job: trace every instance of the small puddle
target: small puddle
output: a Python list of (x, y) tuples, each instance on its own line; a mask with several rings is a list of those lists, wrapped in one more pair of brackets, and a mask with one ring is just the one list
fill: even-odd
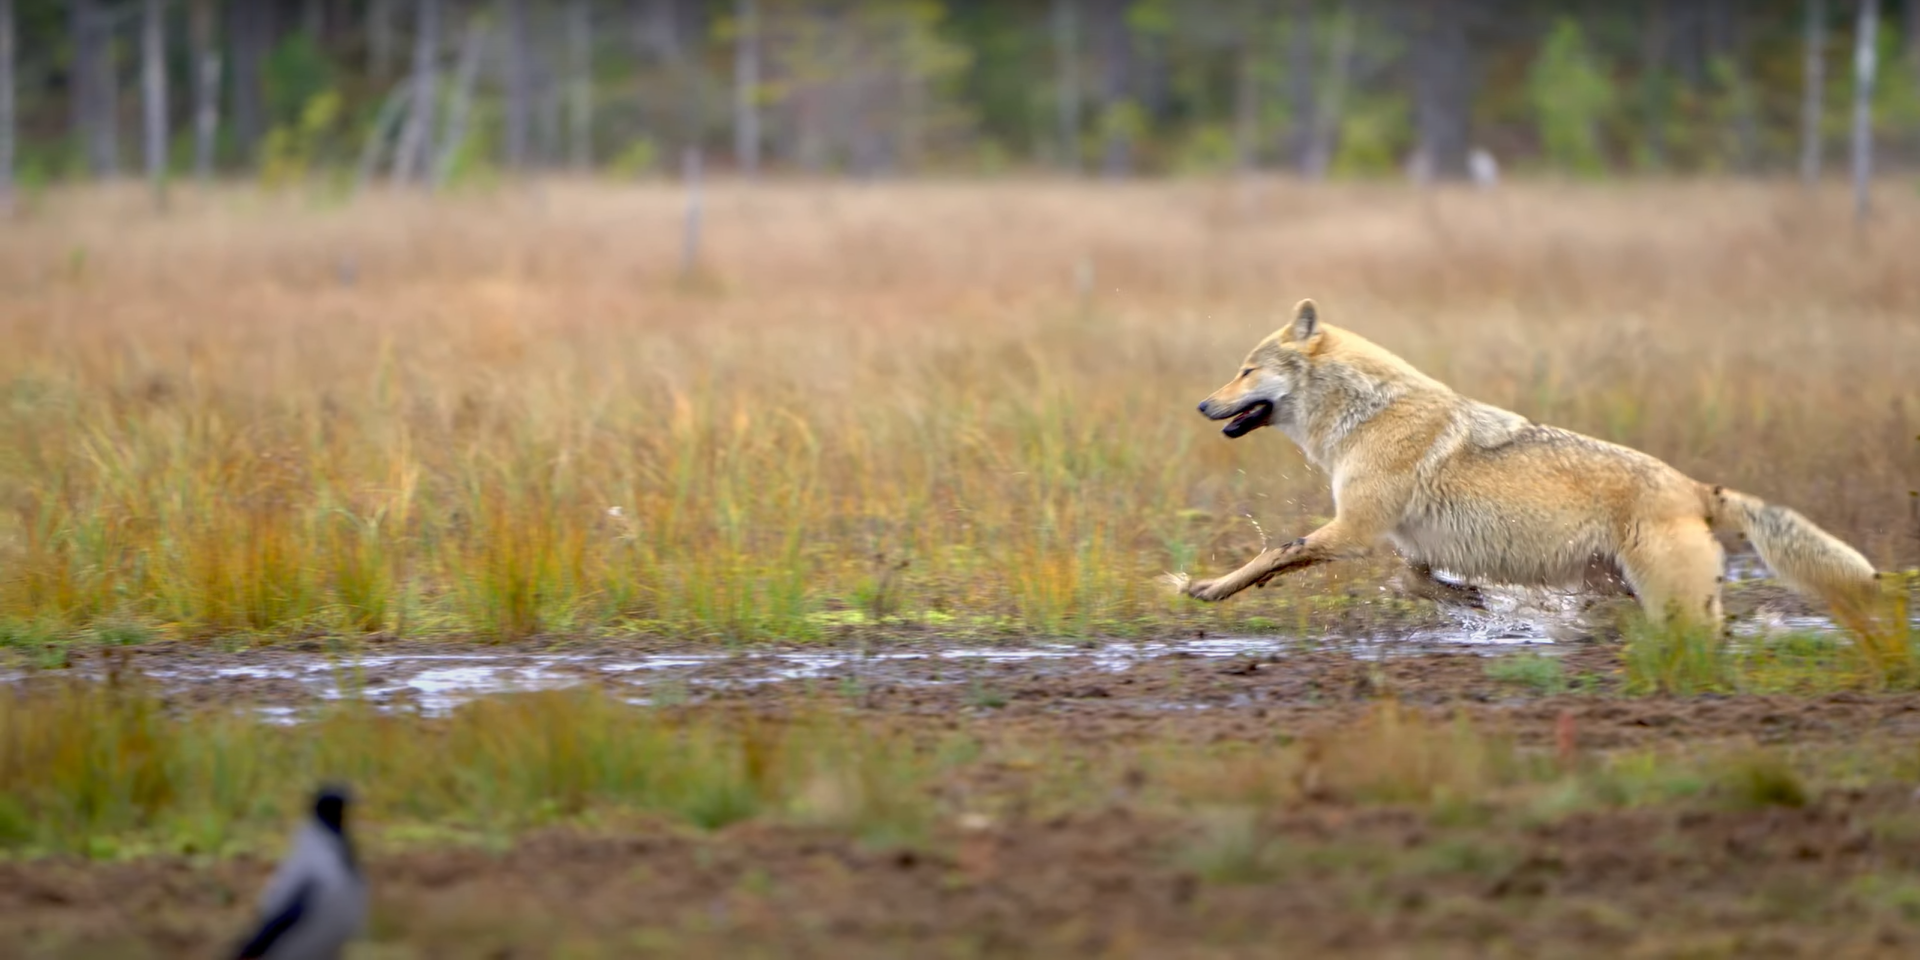
[[(566, 654), (382, 654), (349, 659), (268, 649), (239, 654), (262, 662), (205, 666), (189, 662), (147, 670), (147, 675), (171, 690), (226, 683), (292, 685), (286, 699), (336, 700), (355, 694), (377, 705), (438, 715), (485, 694), (559, 689), (583, 683), (625, 684), (636, 689), (635, 702), (651, 702), (660, 684), (679, 684), (691, 689), (737, 687), (851, 678), (865, 684), (883, 683), (904, 686), (961, 684), (980, 680), (981, 673), (1023, 664), (1048, 673), (1123, 673), (1144, 662), (1171, 657), (1221, 660), (1244, 657), (1284, 657), (1301, 645), (1296, 639), (1271, 637), (1207, 637), (1173, 641), (1109, 642), (1094, 644), (1048, 643), (1014, 647), (954, 646), (863, 653), (848, 650), (626, 655)], [(1472, 635), (1371, 641), (1339, 641), (1337, 646), (1369, 658), (1429, 652), (1437, 646), (1504, 644), (1522, 640), (1487, 641)], [(262, 718), (277, 723), (298, 722), (297, 707), (260, 707)], [(1315, 645), (1319, 650), (1336, 646), (1329, 642)]]
[[(1045, 674), (1118, 674), (1160, 658), (1284, 658), (1302, 649), (1344, 651), (1357, 658), (1372, 660), (1453, 650), (1498, 654), (1521, 644), (1556, 653), (1551, 629), (1577, 619), (1579, 598), (1546, 591), (1488, 590), (1486, 610), (1457, 612), (1452, 625), (1390, 637), (1317, 641), (1268, 636), (1203, 637), (1157, 641), (1085, 643), (1037, 643), (1018, 646), (926, 645), (867, 652), (845, 649), (715, 652), (522, 654), (477, 652), (378, 654), (349, 659), (268, 648), (204, 661), (189, 655), (145, 670), (163, 688), (177, 690), (243, 685), (255, 700), (283, 699), (289, 704), (357, 695), (381, 707), (439, 715), (483, 694), (560, 689), (588, 682), (628, 688), (632, 703), (656, 703), (667, 689), (678, 688), (678, 701), (694, 690), (847, 679), (866, 685), (929, 686), (965, 684), (1015, 667)], [(1823, 617), (1764, 615), (1739, 624), (1735, 635), (1748, 640), (1785, 630), (1829, 632), (1836, 627)], [(263, 706), (257, 712), (270, 723), (298, 723), (301, 707)], [(0, 684), (19, 681), (24, 674), (0, 675)]]

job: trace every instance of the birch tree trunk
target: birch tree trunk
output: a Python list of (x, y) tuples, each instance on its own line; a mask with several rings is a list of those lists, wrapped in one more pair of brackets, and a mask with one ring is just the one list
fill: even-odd
[(1293, 0), (1289, 16), (1287, 55), (1287, 87), (1291, 113), (1283, 149), (1285, 157), (1302, 173), (1308, 172), (1317, 122), (1314, 74), (1312, 0)]
[(447, 120), (441, 135), (439, 151), (433, 162), (430, 184), (437, 191), (448, 181), (465, 142), (474, 92), (488, 43), (488, 31), (483, 17), (476, 12), (469, 16), (461, 48), (453, 92), (450, 100)]
[(425, 182), (433, 150), (433, 143), (439, 38), (440, 0), (416, 0), (417, 12), (414, 55), (411, 78), (412, 96), (407, 123), (394, 158), (392, 177), (397, 184), (418, 178)]
[(1910, 2), (1905, 5), (1906, 14), (1903, 35), (1906, 42), (1906, 51), (1909, 65), (1916, 73), (1916, 80), (1920, 80), (1920, 3)]
[(113, 97), (115, 81), (108, 16), (97, 0), (71, 0), (70, 20), (74, 46), (71, 96), (72, 132), (84, 152), (89, 171), (94, 177), (110, 177), (118, 172), (117, 127)]
[(527, 10), (527, 0), (505, 0), (506, 46), (505, 160), (508, 168), (522, 172), (528, 164), (528, 148), (533, 94), (530, 25)]
[(1131, 106), (1129, 97), (1133, 79), (1133, 39), (1126, 18), (1127, 0), (1098, 0), (1102, 74), (1101, 91), (1104, 133), (1102, 171), (1105, 176), (1118, 177), (1130, 174), (1132, 167), (1132, 137), (1121, 112)]
[(368, 48), (368, 70), (376, 80), (385, 80), (391, 76), (394, 56), (394, 0), (369, 0), (366, 16)]
[(1472, 56), (1466, 32), (1467, 0), (1427, 0), (1415, 14), (1418, 30), (1412, 39), (1415, 92), (1415, 117), (1420, 150), (1432, 175), (1440, 179), (1455, 179), (1466, 176), (1472, 100)]
[(684, 219), (681, 270), (683, 279), (689, 279), (696, 275), (700, 264), (702, 213), (702, 155), (698, 146), (687, 148), (684, 153), (683, 174), (687, 195)]
[(535, 166), (550, 167), (563, 163), (565, 155), (564, 120), (566, 93), (564, 51), (554, 52), (560, 38), (554, 36), (555, 26), (551, 4), (536, 4), (531, 7), (535, 37), (533, 65), (534, 117), (532, 161)]
[(1872, 149), (1873, 91), (1877, 67), (1876, 44), (1878, 0), (1859, 0), (1855, 55), (1855, 90), (1852, 131), (1852, 169), (1854, 192), (1854, 208), (1856, 223), (1864, 223), (1869, 214), (1869, 191), (1872, 172)]
[(1081, 172), (1082, 95), (1080, 86), (1078, 22), (1075, 0), (1053, 0), (1052, 9), (1053, 44), (1058, 73), (1056, 102), (1061, 161), (1067, 170), (1077, 175)]
[(1314, 112), (1314, 125), (1304, 169), (1310, 179), (1323, 179), (1330, 169), (1344, 111), (1344, 101), (1353, 59), (1357, 28), (1357, 17), (1352, 0), (1344, 0), (1333, 24), (1326, 79), (1322, 85), (1323, 97)]
[(400, 120), (410, 99), (410, 91), (402, 84), (396, 84), (384, 99), (363, 146), (356, 170), (354, 192), (355, 197), (364, 194), (371, 184), (378, 170), (387, 140), (392, 136), (393, 129)]
[(1805, 0), (1804, 44), (1805, 48), (1800, 169), (1802, 180), (1810, 185), (1820, 179), (1823, 149), (1822, 125), (1825, 78), (1824, 46), (1825, 42), (1825, 0)]
[(1667, 83), (1670, 41), (1666, 0), (1648, 0), (1642, 36), (1642, 74), (1640, 95), (1644, 126), (1643, 134), (1645, 163), (1653, 169), (1660, 169), (1666, 166), (1666, 156), (1668, 94)]
[(669, 125), (663, 116), (660, 127), (673, 126), (671, 140), (684, 144), (696, 144), (703, 135), (706, 87), (705, 67), (700, 61), (688, 55), (687, 34), (699, 24), (698, 11), (683, 10), (678, 0), (636, 0), (639, 5), (639, 43), (645, 55), (652, 57), (663, 67), (668, 90), (681, 99), (675, 120)]
[(16, 127), (15, 104), (16, 26), (13, 0), (0, 0), (0, 217), (10, 217), (15, 209), (15, 147)]
[(682, 44), (675, 0), (636, 0), (635, 17), (637, 51), (643, 56), (654, 58), (665, 64), (675, 64), (682, 58)]
[(1260, 37), (1265, 24), (1258, 16), (1256, 7), (1253, 21), (1246, 25), (1246, 32), (1236, 46), (1236, 81), (1234, 97), (1234, 146), (1236, 166), (1241, 173), (1251, 173), (1258, 165), (1258, 127), (1259, 109), (1258, 60), (1260, 53), (1256, 46), (1256, 38)]
[(735, 42), (735, 157), (741, 173), (750, 177), (756, 174), (759, 166), (761, 138), (758, 96), (760, 83), (759, 14), (757, 0), (737, 0), (736, 13), (738, 35)]
[(218, 120), (218, 96), (220, 81), (220, 57), (215, 44), (213, 0), (193, 0), (189, 13), (191, 67), (194, 90), (195, 177), (204, 184), (212, 179)]
[(262, 108), (262, 66), (268, 41), (267, 7), (256, 0), (237, 0), (229, 6), (229, 30), (232, 53), (231, 85), (232, 91), (232, 129), (242, 162), (251, 162), (256, 147), (264, 132), (264, 112)]
[(572, 0), (568, 12), (568, 39), (570, 67), (569, 94), (570, 122), (570, 164), (578, 171), (588, 171), (592, 165), (592, 145), (593, 73), (590, 14), (588, 0)]
[(168, 127), (165, 57), (165, 12), (163, 0), (144, 0), (142, 23), (142, 91), (144, 123), (144, 150), (146, 171), (156, 208), (164, 211), (167, 205)]
[(1717, 3), (1714, 33), (1717, 52), (1712, 62), (1724, 64), (1728, 95), (1732, 98), (1731, 132), (1736, 170), (1749, 173), (1756, 169), (1760, 156), (1761, 119), (1759, 115), (1759, 100), (1753, 72), (1736, 54), (1743, 48), (1742, 34), (1747, 22), (1741, 11), (1735, 9), (1731, 3)]

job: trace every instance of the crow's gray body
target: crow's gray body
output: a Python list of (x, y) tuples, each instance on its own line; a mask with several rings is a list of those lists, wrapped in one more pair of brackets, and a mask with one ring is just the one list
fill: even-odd
[[(367, 891), (339, 814), (326, 815), (328, 793), (322, 792), (317, 814), (308, 818), (295, 835), (293, 845), (260, 898), (257, 927), (236, 955), (243, 960), (337, 960), (346, 944), (360, 931), (367, 911)], [(343, 797), (331, 808), (337, 812), (345, 806)]]

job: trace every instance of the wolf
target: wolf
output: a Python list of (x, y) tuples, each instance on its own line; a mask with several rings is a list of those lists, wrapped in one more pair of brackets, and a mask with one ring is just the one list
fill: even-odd
[(1384, 540), (1403, 556), (1408, 591), (1434, 600), (1473, 603), (1478, 590), (1435, 577), (1436, 567), (1479, 583), (1573, 588), (1633, 597), (1653, 622), (1723, 628), (1724, 555), (1715, 530), (1737, 534), (1750, 541), (1765, 564), (1791, 588), (1828, 602), (1843, 623), (1859, 619), (1877, 592), (1877, 571), (1861, 553), (1793, 510), (1724, 487), (1703, 484), (1644, 452), (1551, 426), (1465, 397), (1360, 334), (1322, 322), (1311, 299), (1297, 303), (1291, 321), (1253, 348), (1234, 377), (1199, 404), (1199, 411), (1235, 440), (1268, 425), (1284, 433), (1330, 478), (1337, 511), (1332, 521), (1307, 535), (1266, 550), (1232, 573), (1210, 579), (1171, 578), (1175, 587), (1199, 601), (1219, 601), (1290, 572), (1357, 556)]

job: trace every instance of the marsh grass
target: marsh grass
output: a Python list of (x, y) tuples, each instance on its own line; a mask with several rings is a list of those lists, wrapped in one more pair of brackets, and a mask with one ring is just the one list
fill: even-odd
[(1507, 814), (1549, 819), (1586, 809), (1700, 802), (1739, 808), (1804, 805), (1827, 786), (1901, 782), (1917, 770), (1910, 751), (1859, 742), (1817, 752), (1741, 747), (1597, 754), (1570, 766), (1542, 750), (1521, 749), (1503, 732), (1383, 703), (1356, 725), (1303, 739), (1202, 747), (1158, 736), (1106, 749), (1024, 733), (962, 728), (850, 713), (827, 697), (776, 715), (637, 705), (595, 688), (484, 697), (441, 717), (386, 713), (352, 700), (329, 706), (292, 725), (268, 723), (244, 710), (178, 707), (132, 681), (48, 682), (0, 694), (0, 855), (113, 858), (158, 853), (226, 855), (279, 843), (315, 781), (341, 778), (357, 787), (369, 831), (393, 839), (501, 838), (553, 823), (642, 816), (690, 830), (717, 830), (746, 821), (809, 824), (883, 847), (925, 847), (950, 841), (952, 824), (987, 811), (1040, 818), (1101, 808), (1121, 797), (1145, 811), (1188, 818), (1195, 827), (1187, 864), (1224, 882), (1257, 882), (1293, 856), (1261, 824), (1273, 813), (1312, 804), (1422, 810), (1435, 824), (1474, 827)]
[(1920, 681), (1920, 658), (1911, 609), (1911, 597), (1920, 575), (1908, 572), (1883, 574), (1874, 603), (1857, 605), (1839, 619), (1853, 627), (1843, 633), (1799, 630), (1767, 634), (1755, 639), (1731, 641), (1708, 629), (1670, 629), (1651, 624), (1644, 617), (1632, 616), (1625, 628), (1624, 660), (1629, 692), (1686, 695), (1717, 692), (1818, 693), (1844, 688), (1911, 689)]
[[(1920, 559), (1906, 516), (1920, 461), (1920, 402), (1912, 392), (1920, 199), (1889, 193), (1887, 217), (1856, 238), (1839, 197), (1755, 184), (1564, 187), (1516, 183), (1493, 194), (1271, 183), (1256, 206), (1210, 183), (1114, 186), (1035, 183), (712, 186), (713, 286), (694, 292), (676, 283), (678, 197), (667, 187), (552, 183), (541, 203), (513, 190), (420, 203), (396, 196), (323, 211), (236, 191), (193, 196), (162, 220), (136, 214), (138, 198), (110, 190), (58, 194), (0, 238), (0, 617), (72, 637), (105, 620), (176, 637), (263, 639), (322, 631), (492, 638), (619, 632), (744, 641), (836, 635), (846, 629), (1081, 635), (1271, 624), (1310, 633), (1355, 611), (1314, 599), (1379, 580), (1376, 566), (1352, 564), (1204, 608), (1170, 598), (1154, 580), (1167, 569), (1211, 575), (1331, 514), (1326, 482), (1277, 434), (1229, 444), (1191, 410), (1298, 296), (1474, 396), (1655, 453), (1694, 475), (1802, 509), (1886, 568)], [(1099, 296), (1083, 301), (1075, 278), (1090, 269)]]
[(931, 804), (924, 788), (942, 766), (937, 754), (880, 725), (845, 726), (822, 714), (769, 723), (752, 717), (699, 717), (634, 705), (587, 690), (484, 698), (441, 718), (383, 714), (351, 702), (293, 726), (274, 725), (235, 711), (171, 711), (158, 697), (137, 688), (74, 684), (6, 695), (0, 705), (0, 844), (15, 851), (103, 856), (163, 849), (219, 853), (258, 838), (256, 829), (295, 816), (310, 784), (333, 777), (362, 786), (374, 822), (426, 824), (444, 831), (501, 832), (609, 809), (658, 815), (700, 829), (715, 829), (758, 816), (791, 816), (838, 825), (894, 843), (924, 835)]
[(1570, 687), (1560, 659), (1529, 652), (1495, 658), (1486, 665), (1485, 672), (1490, 679), (1526, 687), (1538, 695), (1549, 696), (1564, 692)]
[(1196, 835), (1177, 851), (1175, 861), (1209, 883), (1219, 885), (1257, 885), (1271, 882), (1303, 867), (1299, 853), (1261, 829), (1258, 810), (1244, 807), (1229, 807), (1196, 812)]
[(1693, 625), (1685, 621), (1669, 627), (1638, 616), (1631, 618), (1624, 631), (1625, 639), (1624, 658), (1628, 691), (1636, 693), (1662, 693), (1681, 696), (1734, 690), (1738, 684), (1732, 652), (1715, 627)]

